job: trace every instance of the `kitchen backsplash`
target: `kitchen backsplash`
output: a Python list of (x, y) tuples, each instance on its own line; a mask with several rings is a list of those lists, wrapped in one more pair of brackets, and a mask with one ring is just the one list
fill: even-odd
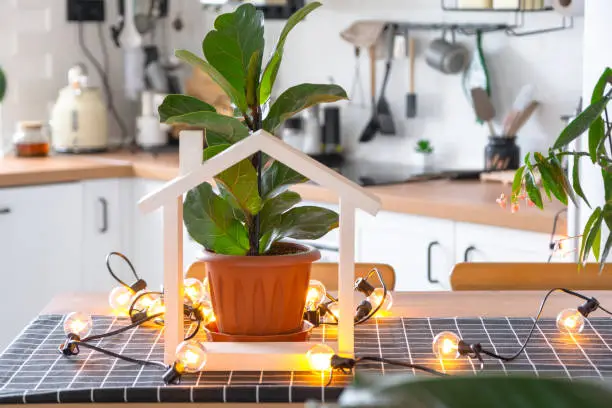
[[(460, 75), (443, 75), (425, 65), (424, 51), (430, 41), (439, 36), (439, 32), (415, 31), (414, 35), (417, 41), (416, 90), (418, 97), (418, 117), (405, 120), (405, 96), (408, 91), (408, 59), (395, 60), (387, 94), (398, 130), (397, 136), (378, 136), (373, 142), (360, 145), (356, 142), (369, 117), (369, 67), (366, 51), (360, 58), (361, 78), (366, 97), (367, 109), (343, 103), (343, 140), (354, 157), (410, 164), (416, 140), (428, 137), (434, 145), (436, 164), (466, 168), (482, 167), (484, 146), (487, 142), (487, 128), (478, 124), (462, 89)], [(519, 143), (523, 152), (547, 148), (563, 126), (559, 115), (573, 112), (581, 92), (582, 19), (578, 18), (572, 30), (526, 37), (509, 37), (502, 33), (484, 35), (484, 49), (491, 76), (493, 99), (497, 112), (497, 126), (522, 85), (531, 82), (537, 86), (536, 96), (542, 105), (531, 120), (519, 133)], [(65, 22), (65, 1), (52, 0), (2, 0), (0, 4), (0, 35), (4, 39), (0, 51), (0, 64), (9, 73), (9, 93), (2, 110), (4, 137), (9, 138), (16, 120), (46, 118), (49, 104), (55, 100), (59, 88), (65, 85), (67, 69), (76, 61), (86, 61), (78, 47), (76, 25)], [(340, 38), (339, 32), (356, 20), (367, 19), (420, 22), (513, 22), (513, 13), (443, 13), (437, 0), (323, 0), (324, 5), (293, 31), (288, 41), (277, 87), (277, 91), (301, 82), (328, 82), (331, 78), (350, 91), (355, 60), (352, 47)], [(168, 48), (180, 47), (199, 51), (202, 37), (211, 27), (216, 14), (212, 10), (202, 11), (197, 0), (174, 0), (170, 20), (180, 6), (186, 29), (177, 33), (169, 30)], [(132, 129), (137, 105), (124, 101), (122, 88), (123, 80), (122, 56), (109, 39), (108, 25), (116, 19), (116, 1), (107, 1), (107, 19), (103, 31), (109, 48), (111, 83), (119, 109)], [(561, 19), (556, 13), (526, 14), (526, 29), (559, 25)], [(98, 58), (102, 57), (95, 24), (85, 26), (86, 42)], [(284, 23), (271, 21), (267, 25), (267, 43), (273, 43)], [(458, 40), (473, 49), (475, 37), (458, 36)], [(384, 62), (378, 61), (378, 83), (382, 81)], [(111, 136), (117, 138), (117, 126), (110, 120)], [(95, 71), (90, 67), (93, 83), (100, 83)]]

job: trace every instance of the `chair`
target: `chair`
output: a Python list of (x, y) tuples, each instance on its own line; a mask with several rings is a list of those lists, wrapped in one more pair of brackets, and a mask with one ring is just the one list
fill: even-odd
[[(338, 291), (338, 263), (332, 263), (316, 262), (312, 264), (311, 279), (315, 279), (321, 281), (329, 291)], [(396, 282), (394, 269), (389, 265), (385, 264), (365, 263), (355, 263), (355, 277), (358, 278), (364, 276), (374, 267), (378, 269), (382, 276), (388, 289), (393, 290)], [(203, 281), (206, 274), (205, 267), (205, 263), (201, 262), (195, 262), (189, 268), (186, 274), (186, 278), (195, 278)], [(369, 281), (375, 287), (380, 287), (381, 285), (375, 277)]]
[(581, 290), (612, 290), (612, 266), (606, 265), (602, 273), (599, 272), (599, 264), (587, 264), (585, 268), (579, 270), (577, 263), (461, 263), (455, 265), (450, 278), (452, 290), (456, 291), (477, 290), (544, 290), (559, 287)]

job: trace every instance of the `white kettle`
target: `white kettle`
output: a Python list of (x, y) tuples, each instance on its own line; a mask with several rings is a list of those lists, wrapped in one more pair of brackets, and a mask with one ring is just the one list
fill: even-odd
[(85, 68), (81, 63), (69, 70), (68, 77), (70, 85), (60, 90), (58, 98), (51, 112), (50, 124), (52, 132), (52, 144), (55, 151), (61, 153), (88, 153), (105, 151), (108, 147), (108, 126), (107, 111), (99, 89), (87, 86), (87, 73)]

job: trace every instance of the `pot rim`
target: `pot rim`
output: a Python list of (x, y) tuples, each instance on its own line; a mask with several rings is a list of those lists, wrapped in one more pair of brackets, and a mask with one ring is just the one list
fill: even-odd
[(280, 244), (291, 247), (302, 249), (302, 251), (298, 253), (279, 255), (263, 255), (259, 256), (233, 255), (217, 254), (204, 248), (198, 260), (209, 263), (230, 263), (238, 265), (245, 265), (249, 266), (260, 265), (264, 263), (271, 266), (277, 266), (290, 265), (298, 263), (312, 263), (320, 259), (321, 255), (319, 250), (311, 246), (292, 242), (280, 242)]

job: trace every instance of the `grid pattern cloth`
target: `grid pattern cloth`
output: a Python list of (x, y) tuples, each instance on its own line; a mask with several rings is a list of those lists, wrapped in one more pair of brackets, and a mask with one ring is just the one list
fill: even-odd
[[(154, 367), (141, 367), (82, 348), (77, 356), (65, 357), (57, 351), (64, 338), (61, 315), (43, 315), (28, 325), (0, 357), (0, 403), (141, 402), (303, 402), (307, 400), (336, 401), (342, 390), (352, 379), (351, 375), (334, 374), (332, 384), (326, 387), (330, 375), (307, 372), (206, 372), (184, 375), (180, 385), (164, 386), (162, 380), (163, 371)], [(356, 356), (370, 355), (424, 365), (451, 374), (475, 374), (479, 364), (466, 358), (444, 363), (433, 358), (431, 346), (433, 336), (442, 331), (453, 331), (468, 342), (478, 342), (495, 353), (508, 355), (514, 353), (527, 334), (533, 322), (532, 318), (377, 318), (355, 328)], [(485, 358), (485, 371), (489, 373), (546, 376), (570, 379), (583, 378), (612, 379), (612, 318), (592, 318), (587, 321), (584, 331), (580, 335), (572, 336), (558, 333), (553, 319), (542, 319), (525, 353), (515, 361), (508, 363)], [(151, 327), (141, 327), (113, 337), (96, 341), (92, 344), (137, 358), (162, 361), (163, 356), (163, 330)], [(129, 323), (127, 319), (108, 316), (94, 316), (94, 332), (98, 333), (116, 329)], [(421, 375), (417, 370), (368, 362), (359, 365), (356, 371), (369, 371), (383, 374), (400, 372)], [(330, 341), (335, 339), (335, 328), (328, 326), (315, 329), (310, 341)]]

